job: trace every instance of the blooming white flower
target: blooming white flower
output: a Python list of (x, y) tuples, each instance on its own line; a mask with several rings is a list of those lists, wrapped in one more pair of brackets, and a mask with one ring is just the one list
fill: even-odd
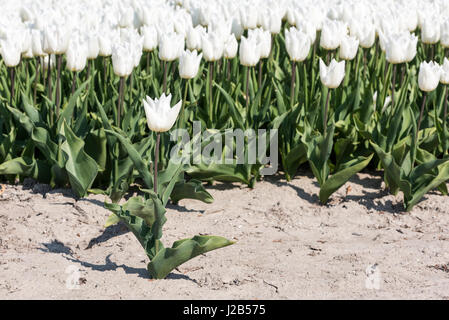
[(170, 107), (171, 99), (171, 93), (167, 97), (164, 92), (159, 99), (155, 98), (154, 100), (147, 96), (143, 101), (144, 108), (149, 129), (156, 132), (164, 132), (170, 130), (174, 124), (177, 118), (182, 104), (182, 99), (172, 108)]
[(337, 88), (341, 83), (345, 75), (345, 61), (338, 62), (333, 58), (331, 62), (327, 67), (320, 57), (320, 79), (323, 85), (329, 88)]
[(429, 62), (422, 62), (420, 65), (418, 77), (418, 84), (421, 91), (429, 92), (435, 90), (438, 85), (440, 81), (441, 69), (440, 65), (439, 65), (433, 61)]
[(350, 60), (354, 59), (357, 53), (359, 44), (359, 40), (355, 37), (351, 36), (344, 36), (341, 41), (340, 50), (340, 58), (346, 60)]
[(292, 27), (285, 31), (285, 43), (287, 52), (289, 56), (292, 61), (304, 61), (307, 57), (309, 53), (311, 45), (311, 41), (307, 34), (300, 31), (294, 27)]
[(199, 67), (202, 57), (202, 53), (198, 55), (197, 51), (196, 50), (192, 51), (187, 50), (182, 53), (182, 54), (179, 60), (179, 74), (181, 78), (185, 79), (189, 79), (193, 78), (197, 75)]

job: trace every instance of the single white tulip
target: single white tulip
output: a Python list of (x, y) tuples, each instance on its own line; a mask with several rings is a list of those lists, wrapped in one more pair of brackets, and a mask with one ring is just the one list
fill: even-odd
[(340, 21), (336, 20), (326, 20), (321, 31), (320, 46), (327, 50), (333, 50), (337, 49), (340, 45), (342, 36), (347, 35), (347, 28), (346, 24)]
[(160, 37), (159, 42), (159, 58), (164, 61), (173, 61), (178, 59), (184, 49), (184, 45), (185, 45), (183, 36), (175, 33), (170, 33), (172, 34), (167, 34)]
[(422, 42), (426, 44), (433, 44), (437, 43), (440, 39), (440, 24), (436, 18), (432, 18), (428, 17), (428, 19), (427, 17), (422, 25), (421, 34)]
[(181, 78), (186, 79), (191, 79), (195, 77), (197, 75), (199, 67), (202, 57), (202, 53), (198, 55), (197, 51), (196, 50), (192, 51), (187, 50), (182, 53), (182, 54), (179, 60), (179, 74)]
[(112, 58), (113, 69), (115, 74), (120, 77), (125, 77), (131, 74), (133, 69), (134, 63), (133, 59), (130, 53), (132, 49), (130, 44), (123, 42), (125, 43), (120, 43), (113, 45), (112, 51), (112, 55), (111, 60)]
[(375, 28), (373, 24), (369, 22), (365, 21), (353, 20), (350, 29), (350, 33), (351, 35), (356, 37), (359, 41), (360, 46), (363, 48), (371, 48), (373, 45), (375, 41)]
[(21, 55), (21, 48), (17, 42), (11, 41), (0, 40), (0, 53), (6, 66), (9, 67), (14, 67), (18, 65), (20, 61)]
[(34, 56), (45, 56), (45, 52), (43, 50), (43, 38), (42, 31), (35, 29), (34, 28), (31, 32), (31, 43), (32, 51)]
[(449, 84), (449, 60), (445, 57), (443, 61), (443, 65), (441, 67), (441, 71), (440, 82), (443, 84)]
[(320, 79), (323, 85), (329, 88), (337, 88), (341, 83), (345, 75), (345, 61), (338, 62), (333, 58), (329, 66), (326, 66), (320, 57)]
[(240, 63), (245, 66), (254, 66), (259, 62), (260, 58), (259, 47), (257, 44), (257, 39), (254, 37), (249, 37), (247, 38), (243, 37), (242, 36), (240, 45), (239, 52)]
[(189, 29), (186, 36), (186, 45), (189, 50), (201, 50), (202, 46), (202, 37), (206, 34), (206, 30), (203, 26), (199, 25), (194, 28), (193, 27), (189, 28)]
[(222, 58), (224, 51), (224, 43), (220, 36), (219, 35), (213, 32), (208, 32), (210, 33), (205, 34), (202, 39), (202, 48), (204, 57), (206, 61), (216, 61)]
[(87, 36), (88, 53), (87, 58), (90, 60), (96, 59), (98, 57), (100, 48), (99, 46), (99, 42), (98, 37), (94, 34), (89, 34), (88, 38)]
[(445, 48), (449, 48), (449, 19), (447, 19), (441, 24), (440, 37), (440, 44)]
[(255, 29), (249, 30), (248, 35), (249, 38), (254, 37), (256, 38), (257, 44), (259, 47), (259, 51), (260, 57), (261, 59), (265, 59), (269, 57), (271, 50), (271, 35), (269, 31), (265, 31), (262, 29), (259, 28)]
[(68, 69), (72, 71), (81, 71), (85, 68), (88, 55), (89, 48), (87, 43), (80, 40), (81, 39), (73, 38), (70, 42), (69, 46), (66, 53), (66, 64)]
[(345, 36), (341, 38), (340, 53), (339, 57), (342, 59), (346, 60), (350, 60), (354, 59), (357, 53), (359, 44), (359, 40), (356, 37), (352, 36)]
[(237, 55), (238, 47), (238, 43), (234, 34), (231, 34), (226, 41), (224, 46), (224, 50), (223, 54), (226, 59), (232, 59)]
[(440, 82), (441, 68), (437, 63), (432, 61), (430, 62), (422, 62), (420, 65), (418, 77), (418, 84), (421, 91), (429, 92), (435, 90)]
[(157, 47), (158, 43), (158, 35), (156, 27), (155, 28), (152, 24), (151, 26), (142, 26), (141, 29), (141, 33), (144, 39), (143, 43), (143, 47), (144, 51), (148, 51), (146, 52), (152, 51)]
[(170, 107), (171, 99), (171, 93), (167, 97), (164, 92), (159, 99), (154, 99), (154, 100), (147, 96), (143, 101), (144, 108), (149, 129), (156, 132), (164, 132), (170, 130), (174, 124), (178, 116), (181, 107), (182, 101), (181, 99), (173, 108)]
[(289, 56), (292, 61), (304, 61), (307, 57), (309, 53), (311, 45), (311, 41), (309, 36), (305, 33), (300, 31), (294, 27), (290, 27), (292, 28), (285, 30), (285, 39), (286, 49)]

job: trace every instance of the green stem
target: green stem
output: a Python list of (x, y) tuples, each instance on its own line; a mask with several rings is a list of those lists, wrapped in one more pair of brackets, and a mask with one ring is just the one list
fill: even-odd
[(328, 106), (330, 94), (330, 88), (327, 88), (327, 94), (325, 106), (325, 111), (323, 123), (323, 135), (325, 136), (327, 131), (326, 128), (327, 130), (328, 113)]
[(427, 94), (424, 91), (422, 104), (421, 108), (418, 122), (417, 126), (416, 137), (416, 147), (418, 144), (418, 136), (420, 128), (420, 127), (422, 120), (425, 107)]
[(296, 62), (294, 61), (292, 61), (292, 73), (291, 78), (290, 95), (290, 107), (293, 108), (294, 100), (295, 81), (296, 73)]
[(182, 102), (180, 117), (180, 122), (181, 122), (179, 127), (184, 129), (185, 121), (186, 123), (184, 114), (185, 112), (185, 106), (187, 98), (188, 88), (189, 84), (189, 80), (187, 78), (185, 82), (184, 96)]
[(158, 172), (158, 160), (159, 156), (160, 138), (160, 132), (158, 132), (157, 135), (155, 151), (155, 155), (154, 170), (154, 192), (157, 196), (157, 189), (158, 182), (157, 184)]
[(57, 74), (56, 93), (56, 115), (57, 119), (59, 117), (60, 109), (60, 91), (61, 81), (60, 77), (61, 73), (62, 55), (58, 54), (60, 55), (57, 55)]

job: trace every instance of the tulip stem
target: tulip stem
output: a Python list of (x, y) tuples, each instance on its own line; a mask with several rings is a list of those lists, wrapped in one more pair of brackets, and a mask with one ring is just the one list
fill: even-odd
[(209, 116), (212, 123), (213, 117), (213, 100), (212, 87), (214, 72), (214, 62), (210, 60), (209, 65), (209, 106), (209, 110), (210, 114)]
[(447, 105), (448, 105), (447, 101), (448, 95), (448, 87), (449, 86), (445, 85), (445, 90), (444, 107), (444, 115), (443, 113), (444, 118), (442, 119), (444, 119), (444, 123), (446, 123), (448, 112)]
[(325, 106), (325, 110), (323, 122), (323, 135), (326, 135), (327, 128), (328, 114), (328, 106), (330, 95), (330, 88), (327, 88), (327, 94)]
[(263, 65), (263, 61), (261, 58), (259, 64), (258, 81), (258, 88), (260, 89), (262, 82), (262, 73)]
[(154, 193), (157, 194), (157, 190), (158, 182), (157, 184), (158, 172), (158, 163), (159, 153), (160, 137), (160, 133), (158, 132), (157, 134), (155, 152), (154, 171)]
[(231, 70), (230, 65), (230, 61), (231, 60), (227, 59), (227, 79), (229, 82), (230, 78), (230, 74)]
[(150, 65), (150, 52), (148, 51), (146, 55), (146, 70), (147, 74), (149, 73)]
[(396, 72), (396, 64), (393, 64), (393, 74), (392, 81), (391, 104), (391, 109), (393, 112), (394, 108), (394, 100), (395, 90)]
[[(87, 76), (87, 79), (89, 79), (91, 72), (91, 68), (92, 60), (88, 60)], [(89, 82), (86, 87), (86, 91), (89, 91)]]
[(422, 104), (418, 121), (416, 134), (416, 138), (415, 142), (417, 146), (418, 144), (418, 138), (420, 127), (422, 120), (425, 106), (426, 102), (426, 99), (427, 95), (425, 91), (423, 94), (423, 99)]
[(363, 78), (366, 79), (367, 61), (366, 54), (366, 50), (363, 48), (362, 47), (363, 55)]
[(250, 67), (245, 67), (247, 68), (246, 77), (246, 108), (248, 108), (249, 102), (249, 83), (250, 71)]
[(15, 87), (15, 67), (11, 67), (10, 70), (11, 83), (10, 102), (11, 106), (13, 106), (14, 97), (15, 93), (14, 91)]
[(36, 76), (34, 81), (33, 98), (33, 104), (36, 105), (36, 100), (37, 88), (37, 84), (39, 79), (40, 73), (40, 64), (39, 57), (38, 57), (35, 59), (36, 63)]
[(120, 129), (121, 123), (121, 113), (123, 96), (124, 84), (124, 77), (121, 77), (120, 79), (119, 90), (119, 94), (117, 112), (117, 125)]
[(166, 90), (167, 74), (167, 62), (165, 61), (163, 61), (164, 74), (163, 75), (163, 93), (166, 94)]
[(188, 88), (189, 84), (189, 80), (188, 79), (185, 81), (185, 85), (184, 96), (182, 102), (180, 117), (180, 127), (183, 128), (184, 128), (185, 121), (184, 116), (184, 111), (187, 98)]
[(71, 93), (73, 97), (74, 94), (76, 85), (77, 73), (75, 70), (73, 73), (72, 85), (71, 88)]
[(292, 73), (291, 78), (290, 95), (290, 105), (292, 109), (294, 102), (294, 94), (295, 86), (296, 68), (296, 61), (292, 61)]
[(61, 69), (62, 59), (62, 55), (57, 55), (57, 74), (56, 93), (56, 115), (57, 119), (59, 117), (60, 105), (60, 84), (61, 78), (60, 80)]

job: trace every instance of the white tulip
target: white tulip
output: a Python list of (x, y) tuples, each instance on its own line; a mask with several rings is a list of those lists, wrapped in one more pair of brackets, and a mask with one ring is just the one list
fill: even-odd
[(427, 92), (434, 91), (440, 82), (441, 68), (437, 63), (432, 61), (430, 62), (422, 62), (420, 65), (418, 77), (418, 83), (420, 90)]
[(249, 38), (254, 37), (256, 38), (257, 44), (259, 46), (259, 50), (260, 58), (263, 59), (268, 58), (270, 54), (271, 50), (271, 35), (269, 31), (264, 31), (263, 29), (257, 28), (258, 29), (249, 30), (248, 35)]
[(447, 19), (441, 24), (440, 37), (440, 44), (445, 48), (449, 48), (449, 19)]
[(346, 24), (342, 23), (341, 21), (333, 20), (326, 20), (321, 31), (320, 46), (327, 50), (333, 50), (337, 49), (340, 45), (342, 37), (347, 34), (347, 28)]
[(300, 31), (294, 27), (290, 27), (292, 28), (285, 30), (285, 39), (286, 49), (289, 56), (292, 61), (304, 61), (307, 57), (309, 53), (311, 45), (311, 41), (308, 35)]
[(338, 62), (333, 58), (329, 66), (326, 66), (324, 62), (320, 59), (320, 79), (323, 85), (329, 88), (337, 88), (341, 83), (345, 75), (345, 61)]
[(226, 59), (232, 59), (237, 55), (238, 47), (238, 43), (234, 34), (231, 34), (226, 41), (224, 46), (224, 50), (223, 54)]
[(440, 82), (443, 84), (449, 84), (449, 61), (445, 56), (443, 63), (442, 67), (441, 65), (441, 69)]
[(178, 116), (181, 107), (182, 101), (181, 99), (173, 108), (170, 107), (171, 99), (171, 93), (167, 97), (164, 92), (159, 99), (154, 99), (154, 100), (147, 96), (143, 101), (144, 108), (149, 129), (156, 132), (164, 132), (170, 130), (174, 124)]
[(247, 38), (243, 37), (242, 36), (240, 45), (239, 52), (240, 63), (245, 66), (254, 66), (258, 63), (260, 59), (260, 55), (259, 50), (260, 48), (257, 44), (257, 40), (255, 37)]
[(9, 67), (14, 67), (18, 65), (20, 61), (21, 55), (21, 48), (17, 42), (11, 41), (0, 40), (0, 53), (6, 66)]
[(66, 53), (66, 58), (67, 68), (72, 71), (81, 71), (85, 68), (88, 55), (89, 47), (88, 49), (88, 44), (75, 38), (70, 41), (70, 43)]
[(202, 38), (206, 33), (206, 29), (199, 25), (194, 28), (192, 26), (188, 31), (186, 37), (186, 47), (190, 50), (201, 50), (202, 46)]
[(193, 51), (185, 50), (180, 57), (179, 62), (179, 74), (181, 78), (186, 79), (191, 79), (195, 77), (197, 75), (199, 67), (202, 57), (202, 53), (198, 55), (197, 51), (195, 50)]
[(340, 58), (346, 60), (350, 60), (354, 59), (357, 53), (359, 44), (359, 40), (355, 37), (351, 36), (344, 36), (341, 41), (340, 50)]
[(178, 59), (184, 49), (184, 39), (182, 36), (175, 33), (170, 33), (172, 34), (167, 34), (159, 38), (159, 59), (166, 61), (173, 61)]
[(112, 59), (113, 69), (115, 74), (120, 77), (125, 77), (131, 74), (133, 69), (134, 63), (133, 59), (130, 53), (132, 49), (130, 44), (123, 42), (125, 43), (120, 43), (113, 45), (112, 52)]
[(427, 18), (424, 22), (422, 26), (421, 34), (422, 42), (426, 44), (433, 44), (437, 43), (440, 39), (440, 25), (439, 21), (434, 18)]
[(203, 55), (206, 61), (216, 61), (222, 58), (224, 50), (224, 43), (222, 39), (216, 33), (212, 32), (205, 34), (202, 39), (202, 45)]
[(157, 29), (153, 26), (142, 26), (141, 29), (141, 33), (144, 39), (143, 44), (143, 49), (148, 52), (148, 51), (152, 51), (157, 47), (158, 43), (158, 36)]

